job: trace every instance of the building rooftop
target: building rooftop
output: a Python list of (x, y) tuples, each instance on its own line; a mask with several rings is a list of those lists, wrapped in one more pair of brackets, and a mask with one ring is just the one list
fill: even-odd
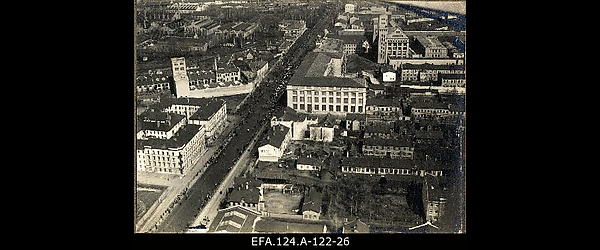
[(286, 136), (290, 129), (282, 125), (277, 125), (273, 127), (272, 126), (271, 130), (268, 135), (269, 137), (269, 142), (268, 144), (277, 148), (279, 148), (283, 142)]
[(415, 38), (426, 48), (431, 48), (442, 49), (446, 47), (434, 36), (416, 36)]
[(156, 111), (152, 109), (148, 109), (138, 116), (138, 122), (140, 130), (168, 131), (172, 129), (178, 122), (185, 118), (185, 116), (173, 113), (162, 112), (160, 111)]
[(311, 187), (309, 191), (304, 198), (304, 201), (302, 205), (302, 212), (307, 211), (312, 211), (318, 213), (320, 213), (322, 204), (323, 194), (322, 192), (318, 191), (316, 187)]
[(309, 165), (316, 166), (320, 166), (322, 163), (322, 161), (317, 158), (313, 157), (306, 157), (302, 156), (297, 159), (297, 164)]
[(439, 74), (439, 78), (444, 79), (466, 79), (465, 74)]
[(361, 43), (364, 41), (368, 40), (368, 38), (363, 35), (345, 35), (331, 34), (326, 35), (330, 38), (338, 39), (343, 41), (343, 43), (348, 44), (348, 43), (355, 44)]
[(366, 88), (367, 84), (365, 78), (349, 78), (327, 77), (306, 77), (293, 79), (287, 85), (294, 86), (304, 86), (325, 87), (338, 87), (361, 88)]
[(442, 103), (444, 102), (432, 101), (426, 101), (424, 102), (416, 102), (411, 105), (412, 108), (416, 108), (433, 109), (449, 109), (448, 104)]
[(225, 66), (227, 67), (219, 68), (217, 71), (217, 73), (227, 73), (238, 72), (240, 69), (236, 67), (230, 66)]
[(255, 72), (264, 67), (264, 66), (269, 63), (266, 61), (254, 61), (256, 62), (251, 62), (249, 65), (250, 69)]
[(239, 233), (250, 233), (254, 231), (254, 225), (256, 220), (260, 215), (260, 213), (245, 207), (237, 205), (235, 206), (219, 210), (217, 214), (210, 225), (208, 232), (216, 232)]
[(382, 96), (368, 96), (366, 101), (366, 105), (369, 106), (375, 106), (382, 107), (380, 106), (387, 107), (401, 107), (400, 99), (398, 98), (386, 98)]
[(145, 147), (149, 147), (157, 149), (171, 149), (175, 150), (187, 144), (200, 130), (203, 125), (198, 125), (188, 124), (179, 129), (177, 133), (169, 139), (164, 139), (150, 138), (146, 140), (136, 140), (137, 144), (137, 149), (142, 149)]
[(369, 138), (365, 138), (364, 140), (364, 144), (362, 145), (382, 146), (386, 146), (407, 147), (414, 147), (413, 143), (411, 139), (406, 137), (399, 137), (401, 138), (393, 139)]

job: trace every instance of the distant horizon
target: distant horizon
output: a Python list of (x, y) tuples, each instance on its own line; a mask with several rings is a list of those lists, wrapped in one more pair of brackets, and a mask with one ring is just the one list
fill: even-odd
[(389, 2), (411, 5), (419, 7), (423, 7), (440, 10), (457, 13), (459, 14), (466, 15), (466, 0), (461, 1), (459, 0), (437, 0), (433, 1), (427, 0), (414, 0), (410, 1), (391, 1)]

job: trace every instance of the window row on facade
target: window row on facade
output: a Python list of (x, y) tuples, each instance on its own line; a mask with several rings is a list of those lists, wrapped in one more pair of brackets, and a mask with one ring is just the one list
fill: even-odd
[(326, 104), (321, 105), (315, 104), (314, 106), (310, 104), (300, 104), (292, 103), (292, 108), (296, 110), (307, 111), (312, 111), (310, 110), (318, 111), (322, 111), (343, 112), (355, 112), (362, 113), (363, 111), (363, 106), (357, 106), (351, 105), (353, 106), (345, 105), (324, 105)]

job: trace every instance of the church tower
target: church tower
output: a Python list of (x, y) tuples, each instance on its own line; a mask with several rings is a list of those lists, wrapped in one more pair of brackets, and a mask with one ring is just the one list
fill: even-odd
[(182, 97), (186, 97), (190, 95), (189, 79), (187, 75), (185, 61), (185, 57), (181, 57), (177, 58), (171, 58), (172, 64), (172, 68), (175, 85), (175, 94), (177, 98)]

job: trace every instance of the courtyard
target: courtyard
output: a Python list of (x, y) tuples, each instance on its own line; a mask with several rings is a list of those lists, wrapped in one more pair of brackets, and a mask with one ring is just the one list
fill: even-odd
[(296, 215), (298, 210), (300, 206), (300, 203), (303, 197), (303, 192), (288, 193), (284, 193), (279, 190), (267, 190), (264, 192), (265, 208), (268, 213), (279, 214), (285, 214)]

